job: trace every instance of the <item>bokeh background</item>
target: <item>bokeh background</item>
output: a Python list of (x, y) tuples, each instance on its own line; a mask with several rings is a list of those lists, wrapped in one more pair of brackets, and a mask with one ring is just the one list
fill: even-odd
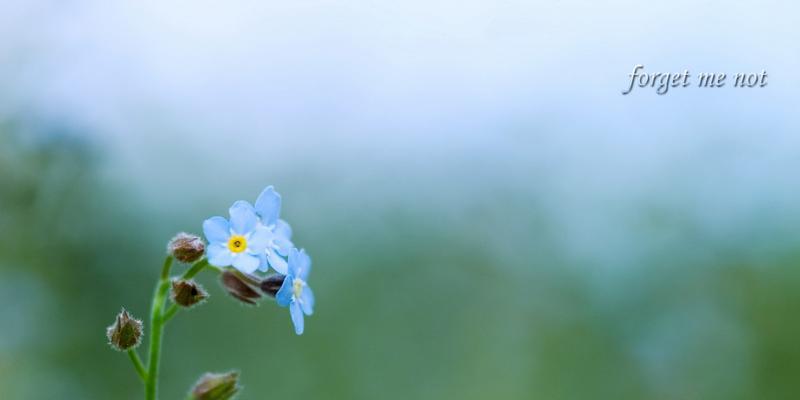
[[(144, 320), (167, 240), (178, 231), (200, 232), (203, 219), (224, 214), (235, 199), (253, 200), (268, 183), (276, 186), (284, 198), (283, 217), (293, 225), (296, 243), (311, 253), (317, 308), (302, 337), (294, 336), (287, 311), (268, 301), (255, 309), (242, 306), (221, 292), (212, 273), (199, 276), (212, 295), (211, 302), (172, 321), (166, 330), (161, 399), (180, 399), (203, 371), (242, 370), (243, 399), (796, 399), (800, 390), (800, 161), (798, 7), (791, 1), (556, 2), (500, 1), (99, 1), (0, 0), (0, 399), (139, 399), (143, 392), (126, 357), (109, 349), (104, 332), (122, 305)], [(644, 88), (622, 97), (631, 68), (641, 62), (647, 72), (769, 72), (766, 88), (673, 89), (664, 97)]]

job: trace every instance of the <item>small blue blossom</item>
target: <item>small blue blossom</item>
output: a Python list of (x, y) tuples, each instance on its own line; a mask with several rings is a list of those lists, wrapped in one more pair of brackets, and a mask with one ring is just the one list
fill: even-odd
[(278, 273), (285, 275), (287, 274), (287, 260), (283, 257), (287, 257), (294, 246), (291, 241), (292, 229), (286, 221), (279, 219), (281, 204), (281, 196), (274, 190), (273, 186), (267, 186), (257, 198), (254, 209), (260, 218), (259, 225), (265, 229), (268, 233), (267, 243), (264, 251), (260, 255), (261, 259), (260, 270), (266, 272), (270, 265)]
[(291, 318), (297, 335), (301, 335), (304, 330), (304, 314), (309, 316), (313, 314), (314, 296), (312, 291), (306, 282), (310, 271), (311, 263), (310, 258), (304, 250), (292, 249), (289, 254), (287, 273), (284, 281), (276, 296), (276, 300), (279, 305), (283, 307), (289, 307)]
[(208, 261), (212, 265), (220, 267), (232, 266), (245, 273), (251, 273), (258, 269), (261, 264), (261, 256), (270, 242), (271, 234), (268, 230), (260, 225), (259, 219), (253, 206), (245, 201), (238, 201), (229, 208), (230, 221), (218, 216), (210, 218), (204, 221), (203, 226), (204, 233), (209, 243), (207, 250)]

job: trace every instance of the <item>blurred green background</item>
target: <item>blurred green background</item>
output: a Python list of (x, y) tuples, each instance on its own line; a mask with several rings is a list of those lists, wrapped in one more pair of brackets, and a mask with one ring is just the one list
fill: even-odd
[[(641, 267), (604, 268), (590, 260), (577, 260), (558, 244), (561, 234), (532, 197), (485, 185), (454, 210), (428, 201), (437, 191), (418, 182), (405, 182), (397, 189), (414, 195), (382, 206), (373, 197), (374, 184), (364, 184), (360, 192), (343, 193), (320, 171), (301, 180), (274, 174), (284, 200), (284, 215), (294, 226), (296, 243), (310, 250), (314, 264), (311, 282), (318, 298), (317, 313), (307, 320), (306, 335), (294, 337), (286, 310), (267, 300), (258, 308), (244, 307), (222, 293), (210, 272), (199, 277), (213, 295), (207, 304), (178, 316), (166, 329), (162, 398), (179, 398), (203, 371), (241, 370), (245, 389), (241, 398), (385, 398), (456, 399), (512, 398), (705, 399), (793, 398), (797, 389), (800, 325), (794, 315), (800, 303), (797, 234), (767, 232), (756, 222), (742, 237), (713, 241), (694, 222), (653, 205), (630, 211), (618, 223), (631, 225), (641, 237), (669, 237), (666, 243), (636, 258)], [(164, 172), (170, 184), (150, 200), (135, 197), (125, 183), (104, 177), (102, 166), (108, 162), (98, 149), (67, 134), (20, 134), (20, 125), (3, 124), (0, 170), (2, 218), (0, 378), (4, 398), (140, 398), (141, 388), (125, 356), (107, 347), (104, 330), (122, 305), (146, 321), (150, 296), (168, 238), (177, 231), (199, 232), (203, 217), (224, 213), (232, 199), (255, 197), (264, 183), (238, 183), (210, 192), (188, 164)], [(175, 205), (161, 208), (158, 199), (164, 195)]]
[[(104, 332), (122, 306), (147, 323), (150, 297), (170, 238), (180, 230), (200, 234), (203, 219), (225, 213), (234, 200), (253, 200), (266, 185), (274, 184), (283, 197), (282, 217), (294, 227), (294, 243), (311, 253), (317, 306), (303, 336), (295, 337), (287, 311), (266, 300), (257, 308), (243, 306), (223, 293), (211, 272), (198, 277), (212, 295), (208, 304), (179, 315), (166, 327), (160, 398), (180, 400), (202, 372), (240, 370), (244, 389), (239, 399), (634, 399), (679, 400), (796, 399), (800, 390), (800, 205), (797, 110), (800, 56), (795, 49), (797, 5), (786, 1), (770, 5), (681, 2), (648, 6), (627, 0), (608, 6), (583, 3), (449, 1), (367, 4), (355, 1), (286, 3), (233, 1), (229, 4), (99, 1), (35, 2), (0, 2), (0, 258), (0, 399), (140, 399), (143, 391), (126, 356), (109, 349)], [(661, 97), (642, 89), (623, 97), (627, 74), (637, 62), (648, 71), (770, 71), (770, 86), (753, 90), (685, 88)]]

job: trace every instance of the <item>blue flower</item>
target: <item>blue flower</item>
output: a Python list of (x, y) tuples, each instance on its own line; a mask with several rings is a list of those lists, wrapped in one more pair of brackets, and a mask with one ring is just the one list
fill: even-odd
[(203, 226), (204, 233), (209, 243), (207, 250), (208, 261), (212, 265), (220, 267), (232, 266), (245, 273), (252, 273), (262, 264), (261, 256), (270, 242), (270, 232), (260, 225), (258, 217), (253, 206), (245, 201), (238, 201), (229, 208), (230, 221), (218, 216), (210, 218), (204, 221)]
[(273, 186), (267, 186), (257, 198), (254, 209), (261, 219), (259, 225), (265, 229), (268, 233), (267, 243), (264, 252), (260, 254), (261, 260), (260, 270), (266, 272), (269, 266), (279, 273), (285, 275), (287, 274), (287, 262), (283, 257), (287, 257), (294, 246), (290, 240), (292, 233), (290, 226), (286, 221), (279, 219), (281, 204), (281, 196), (274, 190)]
[(304, 314), (309, 316), (313, 314), (314, 296), (312, 291), (306, 282), (310, 271), (311, 263), (310, 257), (302, 250), (292, 249), (289, 254), (287, 274), (283, 283), (276, 295), (276, 300), (279, 305), (283, 307), (289, 307), (291, 318), (297, 335), (301, 335), (304, 330)]

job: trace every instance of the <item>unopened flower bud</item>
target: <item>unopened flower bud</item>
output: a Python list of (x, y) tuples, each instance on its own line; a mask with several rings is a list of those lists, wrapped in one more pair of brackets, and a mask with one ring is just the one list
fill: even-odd
[(257, 284), (257, 280), (239, 273), (230, 270), (226, 270), (221, 274), (220, 281), (222, 286), (230, 295), (244, 303), (251, 305), (255, 305), (257, 300), (261, 298), (261, 295), (252, 286)]
[(285, 277), (284, 275), (274, 274), (261, 281), (260, 286), (261, 290), (266, 294), (274, 298), (283, 284)]
[(208, 297), (208, 293), (204, 290), (202, 286), (192, 280), (179, 280), (177, 279), (172, 281), (171, 298), (173, 302), (181, 306), (189, 308), (203, 301)]
[(190, 263), (199, 259), (203, 256), (205, 249), (205, 245), (202, 239), (198, 236), (182, 232), (176, 235), (168, 244), (168, 253), (181, 262)]
[(116, 318), (115, 322), (107, 328), (107, 335), (110, 345), (115, 349), (121, 351), (125, 351), (138, 346), (141, 340), (142, 332), (142, 322), (134, 318), (123, 308)]
[(233, 371), (223, 374), (207, 373), (202, 376), (195, 385), (191, 393), (191, 399), (196, 400), (227, 400), (232, 398), (240, 389), (238, 382), (238, 372)]

